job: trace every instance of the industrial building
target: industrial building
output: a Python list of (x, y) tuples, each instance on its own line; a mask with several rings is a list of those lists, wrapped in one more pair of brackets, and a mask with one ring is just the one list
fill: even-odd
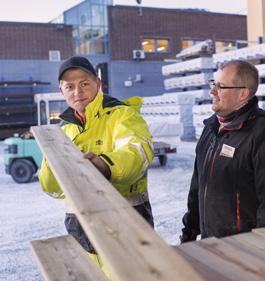
[[(111, 0), (86, 0), (64, 12), (61, 21), (53, 21), (47, 24), (37, 23), (0, 22), (0, 103), (1, 108), (0, 121), (0, 129), (7, 126), (10, 120), (21, 119), (26, 113), (30, 115), (24, 126), (34, 124), (36, 116), (34, 104), (34, 93), (58, 92), (57, 72), (61, 61), (72, 55), (83, 55), (88, 57), (95, 67), (101, 70), (103, 91), (121, 99), (135, 95), (146, 96), (160, 95), (165, 92), (161, 70), (163, 66), (175, 60), (178, 52), (183, 49), (206, 39), (212, 39), (217, 52), (237, 47), (245, 43), (247, 39), (247, 16), (215, 13), (194, 9), (166, 9), (125, 6), (113, 6)], [(16, 95), (29, 95), (25, 101), (25, 112), (18, 114), (18, 109), (11, 109), (21, 96), (17, 99)]]

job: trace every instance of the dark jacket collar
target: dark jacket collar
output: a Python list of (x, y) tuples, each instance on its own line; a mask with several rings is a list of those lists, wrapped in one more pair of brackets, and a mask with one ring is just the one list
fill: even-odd
[[(224, 130), (230, 131), (242, 129), (243, 125), (251, 116), (255, 116), (258, 112), (258, 100), (256, 96), (255, 96), (251, 99), (250, 99), (248, 103), (237, 111), (233, 119), (228, 125), (224, 127)], [(215, 113), (209, 118), (203, 121), (206, 127), (207, 126), (212, 127), (215, 131), (218, 130), (219, 126), (219, 122)]]
[(80, 120), (75, 116), (75, 112), (74, 111), (71, 107), (68, 107), (63, 113), (59, 115), (59, 118), (64, 121), (68, 123), (72, 123), (77, 125), (79, 126), (83, 126)]

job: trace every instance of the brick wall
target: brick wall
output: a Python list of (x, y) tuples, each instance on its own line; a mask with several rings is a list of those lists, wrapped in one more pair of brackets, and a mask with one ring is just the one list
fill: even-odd
[(30, 59), (45, 60), (49, 59), (49, 50), (60, 50), (61, 56), (61, 60), (73, 55), (72, 27), (70, 26), (59, 24), (26, 23), (18, 22), (0, 22), (0, 59), (17, 59), (21, 60), (26, 59)]
[(159, 60), (173, 58), (181, 49), (181, 40), (184, 38), (189, 38), (197, 40), (213, 39), (214, 40), (247, 40), (247, 35), (246, 16), (206, 12), (202, 11), (197, 11), (150, 8), (142, 8), (142, 14), (138, 7), (118, 6), (109, 6), (108, 10), (110, 45), (110, 56), (111, 60), (132, 60), (132, 49), (141, 49), (141, 39), (147, 37), (168, 38), (170, 41), (170, 51), (166, 54), (156, 54), (146, 53), (146, 58), (150, 60)]

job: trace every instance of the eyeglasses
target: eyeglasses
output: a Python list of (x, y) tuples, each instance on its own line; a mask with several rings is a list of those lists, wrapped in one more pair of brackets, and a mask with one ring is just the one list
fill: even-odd
[(210, 80), (209, 83), (210, 89), (217, 89), (215, 90), (220, 91), (222, 89), (243, 89), (248, 87), (245, 86), (223, 86), (219, 83), (217, 83), (213, 80)]

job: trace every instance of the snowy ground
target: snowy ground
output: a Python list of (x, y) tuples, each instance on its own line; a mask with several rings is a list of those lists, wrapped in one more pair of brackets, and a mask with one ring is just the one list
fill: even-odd
[[(13, 182), (12, 178), (5, 174), (3, 163), (3, 142), (0, 142), (0, 262), (0, 280), (17, 281), (38, 281), (42, 280), (30, 250), (30, 246), (29, 241), (39, 239), (61, 235), (65, 233), (63, 222), (64, 218), (64, 203), (60, 200), (56, 200), (46, 195), (41, 191), (38, 181), (28, 184), (23, 184), (19, 185)], [(186, 200), (193, 167), (195, 142), (180, 142), (177, 140), (171, 140), (171, 142), (177, 144), (178, 153), (174, 155), (169, 155), (167, 167), (160, 167), (156, 158), (149, 172), (149, 192), (155, 220), (155, 228), (162, 238), (170, 244), (178, 244), (180, 232), (182, 227), (181, 220), (186, 207)]]

